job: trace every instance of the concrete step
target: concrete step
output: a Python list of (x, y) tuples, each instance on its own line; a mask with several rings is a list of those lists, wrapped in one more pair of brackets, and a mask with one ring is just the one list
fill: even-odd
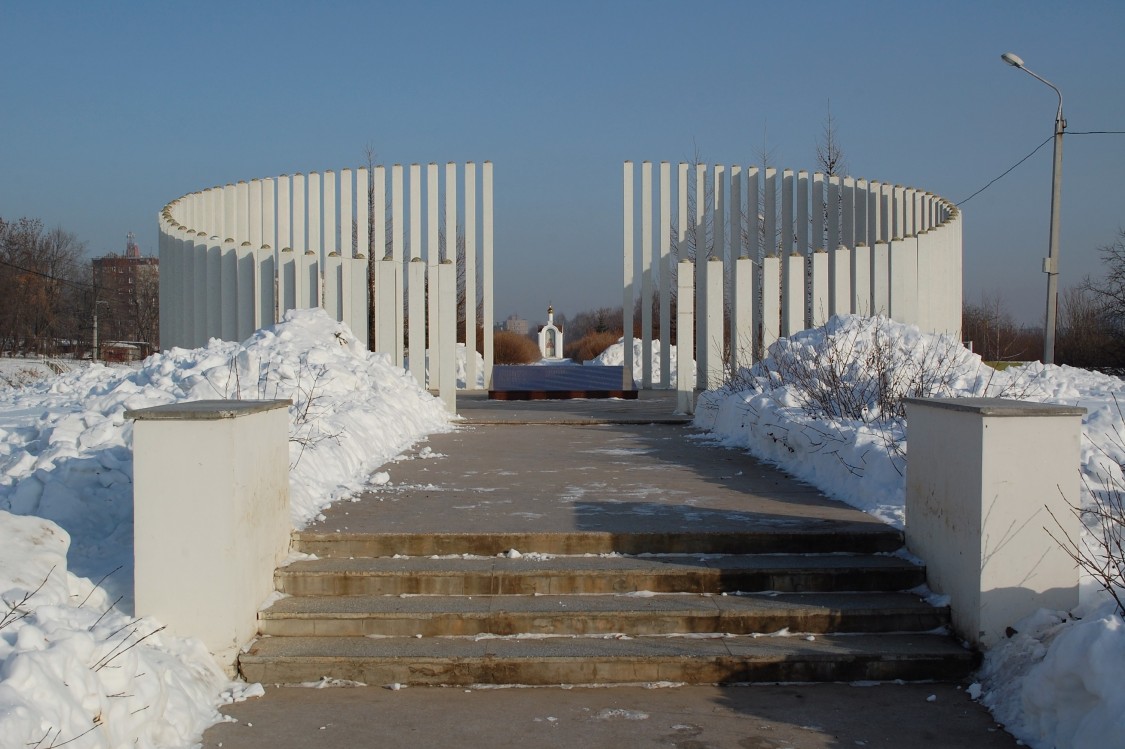
[(890, 527), (871, 523), (846, 523), (834, 522), (821, 529), (772, 527), (761, 531), (722, 532), (625, 532), (429, 533), (358, 533), (301, 531), (293, 533), (293, 550), (322, 557), (359, 557), (457, 555), (493, 556), (512, 549), (549, 554), (603, 554), (615, 552), (626, 554), (666, 553), (741, 554), (762, 553), (869, 553), (892, 552), (904, 545), (902, 533)]
[(675, 593), (854, 591), (896, 591), (909, 589), (925, 583), (924, 568), (894, 556), (839, 554), (772, 554), (766, 555), (610, 557), (559, 557), (543, 560), (524, 558), (385, 558), (321, 559), (296, 562), (274, 573), (278, 591), (296, 596), (404, 595), (432, 595), (455, 596), (541, 594), (600, 594), (645, 591)]
[(249, 681), (271, 684), (312, 682), (327, 677), (374, 685), (565, 684), (606, 684), (662, 682), (702, 683), (789, 682), (880, 680), (962, 680), (975, 665), (976, 655), (941, 634), (882, 634), (874, 635), (744, 636), (707, 639), (687, 637), (648, 637), (621, 639), (612, 636), (538, 639), (462, 638), (272, 637), (259, 638), (240, 659), (241, 673)]
[(623, 633), (631, 636), (706, 633), (752, 634), (776, 632), (784, 628), (802, 633), (860, 633), (929, 631), (949, 624), (949, 609), (933, 607), (909, 593), (781, 593), (728, 596), (705, 594), (612, 595), (532, 596), (299, 596), (280, 600), (259, 614), (261, 635), (360, 637), (367, 636), (424, 637), (533, 634), (576, 635)]

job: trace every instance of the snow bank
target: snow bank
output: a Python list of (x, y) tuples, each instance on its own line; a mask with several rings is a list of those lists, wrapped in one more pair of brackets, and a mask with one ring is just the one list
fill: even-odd
[[(849, 317), (834, 318), (823, 328), (806, 331), (774, 343), (765, 359), (722, 388), (701, 395), (695, 423), (723, 445), (744, 448), (818, 487), (825, 492), (901, 528), (905, 504), (906, 424), (901, 412), (879, 394), (878, 382), (889, 383), (899, 395), (998, 396), (1085, 406), (1081, 455), (1084, 485), (1080, 502), (1085, 507), (1125, 485), (1125, 421), (1118, 403), (1125, 403), (1125, 381), (1075, 368), (1032, 364), (998, 373), (955, 341), (882, 318)], [(1036, 749), (1121, 746), (1125, 730), (1125, 691), (1120, 688), (1120, 674), (1125, 672), (1125, 623), (1097, 588), (1085, 581), (1080, 609), (1072, 613), (1042, 611), (1017, 625), (1018, 634), (988, 652), (982, 669), (983, 701), (1013, 734)]]
[[(592, 360), (586, 363), (587, 366), (624, 366), (625, 361), (624, 350), (624, 339), (621, 338)], [(633, 341), (633, 378), (636, 383), (643, 381), (643, 341), (636, 337)], [(651, 372), (653, 381), (658, 381), (660, 377), (662, 360), (661, 341), (653, 339), (652, 344)], [(670, 386), (675, 386), (678, 368), (677, 350), (675, 345), (670, 345), (668, 351), (670, 367)], [(694, 360), (691, 367), (692, 383), (694, 388), (696, 367)]]
[[(220, 692), (236, 693), (198, 641), (164, 636), (156, 622), (128, 618), (132, 593), (132, 425), (123, 417), (126, 410), (181, 401), (220, 398), (289, 398), (292, 518), (300, 528), (334, 500), (362, 487), (371, 471), (426, 434), (447, 429), (450, 421), (442, 405), (384, 357), (367, 352), (348, 330), (317, 309), (288, 312), (284, 322), (239, 344), (215, 341), (198, 350), (176, 349), (150, 357), (136, 371), (92, 366), (23, 388), (0, 392), (0, 708), (0, 745), (15, 746), (158, 747), (187, 745), (216, 718)], [(102, 588), (89, 582), (110, 573)]]

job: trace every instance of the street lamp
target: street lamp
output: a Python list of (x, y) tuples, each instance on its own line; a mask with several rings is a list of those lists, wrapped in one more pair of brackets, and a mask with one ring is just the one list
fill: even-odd
[(1022, 70), (1051, 88), (1058, 96), (1058, 106), (1055, 124), (1049, 248), (1049, 253), (1043, 264), (1043, 271), (1048, 274), (1046, 317), (1043, 359), (1043, 364), (1054, 364), (1055, 335), (1057, 312), (1057, 286), (1060, 224), (1062, 150), (1063, 134), (1067, 123), (1063, 117), (1062, 94), (1056, 86), (1027, 68), (1021, 58), (1013, 53), (1007, 52), (1001, 56), (1002, 60), (1012, 66)]

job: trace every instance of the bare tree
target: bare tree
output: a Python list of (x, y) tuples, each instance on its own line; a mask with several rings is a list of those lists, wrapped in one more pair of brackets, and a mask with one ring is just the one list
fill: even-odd
[(839, 142), (836, 121), (831, 112), (831, 103), (829, 98), (826, 118), (823, 127), (822, 137), (816, 146), (816, 153), (819, 170), (827, 176), (844, 176), (847, 171), (847, 164), (843, 150)]

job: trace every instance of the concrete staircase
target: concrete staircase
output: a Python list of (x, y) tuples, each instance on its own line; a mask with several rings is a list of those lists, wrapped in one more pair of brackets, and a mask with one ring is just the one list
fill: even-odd
[(278, 590), (288, 595), (260, 614), (260, 637), (240, 658), (240, 669), (247, 680), (269, 683), (301, 683), (328, 677), (376, 685), (563, 684), (672, 682), (731, 683), (762, 681), (953, 680), (967, 676), (977, 658), (945, 633), (949, 610), (929, 605), (908, 591), (924, 582), (924, 569), (891, 553), (902, 546), (902, 534), (886, 527), (835, 533), (775, 530), (765, 533), (594, 533), (395, 534), (295, 533), (295, 549), (317, 556), (277, 570)]

